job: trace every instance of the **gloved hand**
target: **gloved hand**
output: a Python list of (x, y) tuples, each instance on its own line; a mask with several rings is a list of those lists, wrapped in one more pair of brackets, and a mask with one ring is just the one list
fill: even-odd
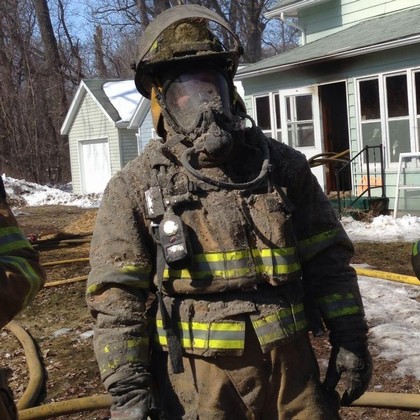
[[(344, 372), (346, 379), (346, 388), (341, 398), (341, 405), (347, 406), (360, 397), (366, 390), (369, 384), (372, 374), (372, 360), (367, 346), (366, 331), (361, 330), (360, 332), (354, 331), (337, 333), (337, 330), (331, 334), (330, 339), (332, 347), (329, 363), (323, 386), (327, 394), (333, 393)], [(349, 321), (346, 328), (351, 329), (354, 325)]]

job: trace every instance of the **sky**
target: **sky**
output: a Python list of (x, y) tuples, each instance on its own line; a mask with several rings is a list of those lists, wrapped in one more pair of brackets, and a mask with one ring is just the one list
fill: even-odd
[[(396, 368), (391, 377), (403, 377), (407, 375), (412, 375), (420, 382), (420, 355), (418, 351), (420, 340), (420, 280), (418, 286), (410, 284), (364, 276), (359, 276), (359, 285), (365, 307), (366, 317), (370, 326), (370, 346), (379, 357), (396, 362)], [(391, 216), (377, 216), (370, 222), (356, 221), (349, 217), (342, 219), (343, 226), (351, 239), (355, 242), (412, 242), (420, 240), (420, 217), (405, 215), (396, 219)], [(70, 185), (59, 188), (53, 188), (4, 176), (3, 179), (7, 194), (12, 198), (18, 195), (25, 200), (27, 206), (57, 205), (74, 206), (85, 208), (96, 208), (100, 206), (101, 194), (78, 195), (72, 194)], [(25, 206), (13, 209), (17, 216), (25, 211)], [(377, 384), (375, 388), (380, 392), (381, 384)]]

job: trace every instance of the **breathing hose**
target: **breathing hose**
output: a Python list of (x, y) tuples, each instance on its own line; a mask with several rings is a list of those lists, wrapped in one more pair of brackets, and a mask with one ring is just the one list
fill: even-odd
[(261, 144), (264, 156), (260, 172), (256, 178), (250, 181), (242, 183), (226, 182), (219, 180), (215, 180), (205, 175), (191, 165), (190, 160), (191, 155), (198, 152), (195, 147), (188, 148), (181, 154), (180, 160), (184, 168), (192, 175), (196, 178), (208, 184), (230, 190), (235, 189), (249, 189), (261, 183), (268, 175), (271, 168), (269, 147), (265, 140)]

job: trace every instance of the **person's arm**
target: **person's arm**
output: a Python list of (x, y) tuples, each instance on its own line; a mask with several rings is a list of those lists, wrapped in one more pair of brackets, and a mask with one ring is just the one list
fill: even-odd
[(151, 415), (154, 410), (154, 404), (149, 367), (149, 342), (152, 323), (147, 314), (147, 302), (152, 276), (152, 262), (144, 236), (145, 231), (140, 220), (141, 209), (137, 208), (137, 204), (130, 199), (129, 187), (121, 174), (111, 180), (104, 194), (98, 214), (92, 240), (90, 257), (91, 267), (87, 290), (87, 305), (97, 321), (94, 338), (94, 349), (103, 383), (114, 399), (111, 409), (112, 419), (141, 419)]
[(364, 311), (355, 270), (349, 265), (354, 252), (353, 246), (336, 215), (328, 199), (324, 194), (306, 162), (302, 162), (290, 185), (290, 198), (296, 207), (293, 216), (299, 251), (302, 264), (302, 275), (305, 292), (318, 308), (325, 324), (329, 330), (332, 349), (330, 361), (324, 384), (325, 388), (332, 393), (344, 372), (348, 372), (347, 388), (342, 399), (342, 404), (347, 405), (362, 395), (368, 386), (371, 375), (371, 360), (367, 344), (368, 327), (364, 315)]
[(0, 176), (0, 327), (4, 326), (18, 313), (28, 305), (43, 285), (45, 281), (45, 274), (39, 261), (39, 254), (32, 246), (20, 228), (6, 200), (6, 194), (3, 182)]

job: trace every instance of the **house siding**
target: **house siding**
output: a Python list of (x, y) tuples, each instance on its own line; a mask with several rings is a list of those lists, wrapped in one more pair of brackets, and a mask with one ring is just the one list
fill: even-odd
[(305, 34), (305, 42), (308, 43), (336, 32), (364, 20), (402, 10), (418, 6), (418, 0), (343, 0), (339, 1), (335, 0), (330, 1), (313, 7), (302, 9), (299, 13), (299, 24), (303, 27)]
[(136, 130), (120, 129), (119, 132), (120, 149), (121, 157), (121, 161), (120, 165), (122, 169), (128, 162), (132, 160), (138, 156), (138, 148), (136, 134)]
[(108, 118), (89, 94), (86, 94), (76, 115), (69, 134), (69, 140), (72, 180), (73, 193), (82, 193), (82, 184), (79, 150), (79, 142), (86, 140), (107, 139), (109, 144), (111, 160), (111, 174), (115, 174), (121, 167), (118, 134), (113, 122)]
[(151, 113), (149, 110), (141, 126), (140, 132), (139, 147), (139, 152), (141, 153), (144, 149), (144, 148), (150, 140), (152, 137), (154, 129), (153, 124)]

